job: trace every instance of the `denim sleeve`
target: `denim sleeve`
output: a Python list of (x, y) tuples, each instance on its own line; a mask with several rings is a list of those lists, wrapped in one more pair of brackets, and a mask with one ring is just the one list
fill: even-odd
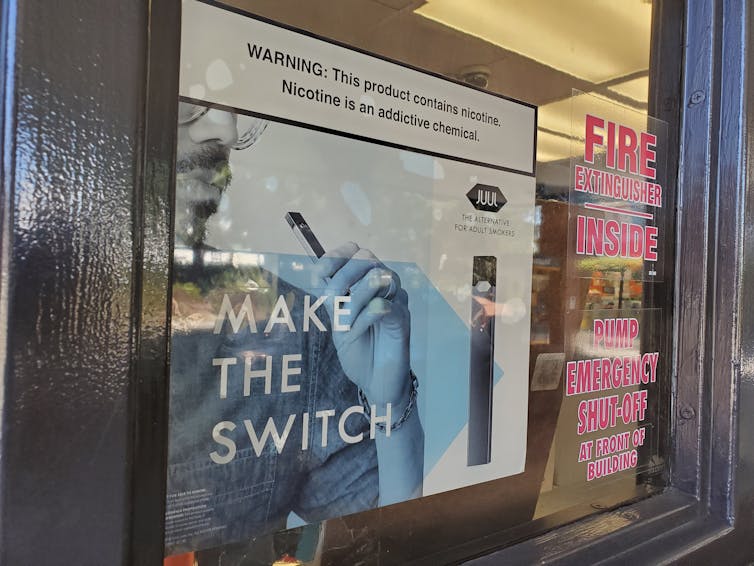
[(363, 434), (363, 440), (353, 444), (346, 444), (337, 433), (338, 419), (347, 407), (359, 404), (357, 388), (345, 375), (340, 365), (335, 348), (329, 334), (325, 333), (319, 335), (313, 346), (315, 350), (314, 354), (317, 360), (317, 404), (321, 409), (334, 408), (336, 413), (329, 427), (328, 447), (315, 447), (317, 465), (311, 466), (299, 489), (293, 510), (302, 518), (309, 522), (346, 515), (374, 508), (378, 505), (379, 492), (378, 469), (375, 441), (369, 438), (369, 423), (363, 415), (353, 414), (346, 422), (346, 430), (351, 435)]

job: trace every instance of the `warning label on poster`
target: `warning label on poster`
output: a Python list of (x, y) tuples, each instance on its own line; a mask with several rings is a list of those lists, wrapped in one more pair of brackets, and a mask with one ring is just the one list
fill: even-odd
[(199, 3), (189, 3), (184, 6), (180, 90), (182, 96), (253, 111), (257, 114), (284, 118), (289, 121), (370, 140), (378, 140), (396, 146), (528, 173), (534, 173), (534, 141), (535, 107), (477, 90), (461, 84), (261, 21)]

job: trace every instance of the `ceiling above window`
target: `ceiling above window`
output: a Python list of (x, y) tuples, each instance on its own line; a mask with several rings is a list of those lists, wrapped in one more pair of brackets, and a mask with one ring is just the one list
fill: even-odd
[(416, 13), (468, 34), (475, 36), (553, 68), (596, 84), (619, 79), (648, 69), (652, 6), (643, 0), (573, 0), (563, 1), (541, 0), (479, 0), (460, 2), (456, 0), (428, 0)]

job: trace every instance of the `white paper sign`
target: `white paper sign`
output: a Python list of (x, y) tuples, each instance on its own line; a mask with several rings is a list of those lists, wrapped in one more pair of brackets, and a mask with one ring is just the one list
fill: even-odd
[(253, 108), (256, 114), (308, 125), (319, 129), (444, 157), (450, 157), (503, 169), (532, 174), (534, 170), (536, 108), (507, 98), (479, 91), (461, 84), (258, 20), (198, 2), (185, 2), (183, 8), (180, 90), (181, 96), (229, 106), (236, 109)]

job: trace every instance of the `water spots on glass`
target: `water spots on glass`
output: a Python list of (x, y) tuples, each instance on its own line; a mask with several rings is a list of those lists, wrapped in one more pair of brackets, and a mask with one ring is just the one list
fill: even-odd
[(270, 176), (264, 179), (264, 185), (265, 189), (269, 192), (276, 192), (278, 188), (279, 184), (278, 178), (275, 176)]
[(194, 84), (189, 87), (189, 97), (197, 99), (204, 99), (206, 92), (204, 85), (200, 84)]
[(520, 297), (514, 297), (498, 305), (499, 317), (501, 322), (505, 324), (514, 324), (524, 318), (527, 312), (527, 307), (524, 302)]
[(216, 59), (209, 64), (205, 73), (205, 78), (208, 88), (215, 91), (225, 89), (233, 83), (233, 76), (231, 71), (226, 62), (221, 59)]
[(438, 160), (431, 156), (405, 151), (401, 151), (399, 154), (404, 170), (413, 174), (430, 179), (440, 180), (445, 178), (445, 172), (443, 166)]
[(464, 284), (457, 287), (455, 291), (455, 296), (458, 302), (462, 303), (466, 303), (469, 299), (471, 295), (471, 284)]
[(439, 262), (438, 269), (441, 270), (443, 269), (448, 257), (446, 253), (443, 253), (440, 258)]
[(230, 205), (232, 197), (226, 193), (222, 196), (218, 206), (218, 213), (222, 214), (224, 213), (228, 213), (230, 209)]
[(346, 205), (350, 211), (359, 221), (364, 226), (370, 225), (372, 221), (372, 207), (369, 198), (359, 184), (347, 181), (341, 185), (340, 190), (341, 195)]

